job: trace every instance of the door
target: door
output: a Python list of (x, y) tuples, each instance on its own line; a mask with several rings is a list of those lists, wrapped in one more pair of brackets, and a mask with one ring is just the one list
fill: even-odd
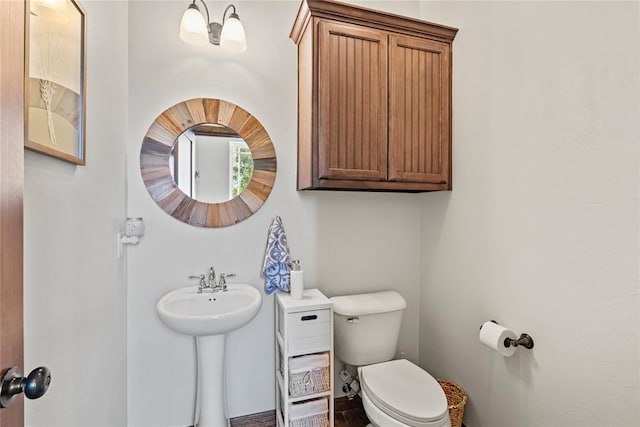
[[(23, 236), (24, 128), (24, 103), (25, 1), (4, 1), (0, 0), (0, 374), (12, 366), (23, 368)], [(0, 410), (0, 427), (19, 427), (24, 425), (24, 411), (23, 398), (19, 396), (11, 406)]]
[(343, 23), (320, 21), (318, 29), (319, 67), (318, 79), (319, 91), (318, 162), (319, 178), (324, 179), (377, 181), (386, 180), (387, 172), (387, 32)]
[(417, 37), (398, 35), (390, 35), (389, 46), (389, 181), (396, 181), (445, 184), (449, 181), (450, 113), (450, 44)]

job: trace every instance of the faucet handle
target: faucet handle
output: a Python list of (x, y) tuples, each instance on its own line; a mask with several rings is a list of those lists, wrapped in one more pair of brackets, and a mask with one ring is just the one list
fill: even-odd
[(204, 274), (199, 274), (201, 275), (191, 275), (187, 277), (190, 279), (194, 279), (199, 280), (198, 291), (200, 294), (204, 288), (207, 288), (207, 285)]
[(226, 290), (226, 279), (231, 277), (235, 277), (237, 275), (234, 273), (222, 273), (220, 274), (219, 285), (221, 287), (223, 287), (223, 290)]

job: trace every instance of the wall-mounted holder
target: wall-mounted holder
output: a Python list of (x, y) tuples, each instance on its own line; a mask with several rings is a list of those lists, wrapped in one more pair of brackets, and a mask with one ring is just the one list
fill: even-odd
[[(532, 337), (526, 333), (522, 333), (519, 338), (512, 338), (508, 336), (503, 340), (503, 335), (496, 337), (502, 345), (506, 348), (515, 348), (521, 346), (527, 349), (532, 349), (534, 346), (534, 341)], [(489, 342), (483, 341), (482, 333), (481, 331), (481, 340), (487, 345), (495, 350), (494, 346), (495, 342)], [(485, 322), (485, 324), (492, 323), (497, 325), (501, 325), (495, 320), (490, 320), (489, 322)], [(515, 334), (509, 330), (510, 334), (515, 337)], [(482, 330), (484, 324), (479, 327), (482, 332)], [(493, 338), (488, 338), (488, 340), (493, 341)]]
[(118, 259), (122, 256), (123, 249), (123, 245), (137, 245), (144, 234), (145, 230), (145, 226), (144, 221), (142, 217), (132, 218), (128, 217), (125, 222), (125, 231), (117, 233), (117, 249)]
[(512, 347), (516, 347), (521, 346), (528, 349), (532, 349), (534, 346), (534, 342), (532, 337), (526, 333), (522, 333), (518, 339), (505, 338), (504, 343), (506, 348)]

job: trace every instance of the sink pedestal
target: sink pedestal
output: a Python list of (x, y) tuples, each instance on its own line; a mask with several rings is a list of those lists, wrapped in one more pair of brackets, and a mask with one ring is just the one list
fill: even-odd
[(229, 426), (229, 420), (226, 415), (226, 411), (224, 377), (224, 364), (225, 342), (226, 334), (202, 336), (196, 336), (197, 378), (197, 395), (196, 399), (199, 410), (199, 422), (197, 422), (197, 427), (222, 427)]

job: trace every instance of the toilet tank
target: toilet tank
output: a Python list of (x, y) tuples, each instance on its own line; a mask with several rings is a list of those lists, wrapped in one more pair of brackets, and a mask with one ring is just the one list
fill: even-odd
[(398, 292), (392, 291), (332, 297), (334, 316), (334, 327), (335, 353), (337, 358), (350, 365), (357, 366), (367, 365), (391, 360), (395, 356), (403, 311), (406, 307), (406, 301)]

